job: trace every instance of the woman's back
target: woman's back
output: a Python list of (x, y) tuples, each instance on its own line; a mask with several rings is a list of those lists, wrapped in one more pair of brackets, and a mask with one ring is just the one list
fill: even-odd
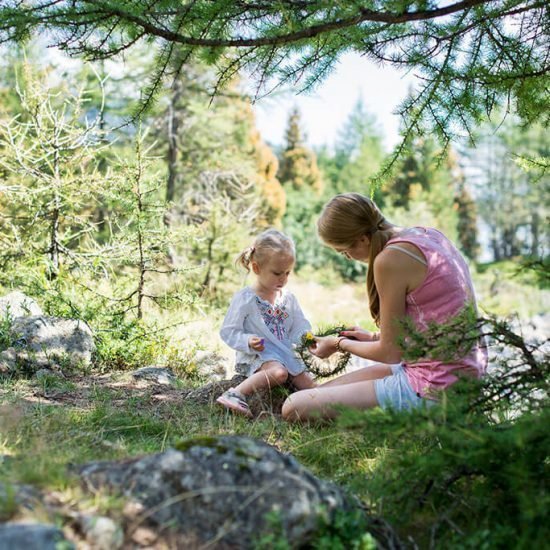
[[(398, 248), (400, 243), (410, 243), (420, 250), (427, 265), (427, 272), (423, 283), (406, 295), (406, 313), (412, 320), (419, 331), (425, 330), (429, 323), (443, 324), (456, 315), (468, 305), (476, 306), (473, 285), (467, 264), (458, 250), (444, 235), (435, 229), (418, 227), (405, 230), (387, 242), (387, 247)], [(423, 395), (430, 389), (442, 389), (457, 380), (453, 373), (459, 370), (466, 374), (480, 376), (486, 369), (486, 347), (480, 343), (473, 346), (467, 355), (449, 362), (435, 360), (425, 360), (404, 363), (410, 383), (416, 391)]]

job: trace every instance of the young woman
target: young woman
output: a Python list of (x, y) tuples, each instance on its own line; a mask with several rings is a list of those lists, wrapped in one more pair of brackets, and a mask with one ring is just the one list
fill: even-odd
[(362, 409), (376, 406), (409, 409), (428, 403), (442, 390), (454, 383), (461, 374), (479, 377), (485, 372), (487, 358), (485, 346), (480, 341), (464, 356), (449, 362), (433, 357), (414, 362), (402, 362), (402, 353), (397, 342), (403, 319), (408, 316), (418, 331), (425, 330), (429, 322), (446, 323), (469, 305), (475, 306), (475, 296), (467, 264), (452, 243), (438, 230), (423, 227), (401, 228), (388, 222), (372, 200), (355, 192), (336, 196), (326, 204), (318, 222), (318, 233), (323, 242), (348, 258), (368, 263), (367, 290), (371, 314), (380, 332), (370, 332), (357, 327), (343, 332), (337, 337), (317, 338), (311, 352), (324, 359), (337, 351), (344, 351), (379, 363), (339, 377), (319, 387), (297, 392), (289, 397), (283, 407), (283, 417), (288, 420), (303, 420), (315, 417), (328, 418), (336, 415), (335, 405), (344, 405)]

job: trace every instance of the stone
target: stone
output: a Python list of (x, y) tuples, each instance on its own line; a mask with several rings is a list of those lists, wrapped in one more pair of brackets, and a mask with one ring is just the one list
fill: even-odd
[[(263, 414), (271, 414), (280, 415), (283, 404), (288, 394), (295, 390), (291, 383), (287, 382), (282, 386), (271, 389), (267, 388), (257, 391), (246, 399), (252, 413), (256, 418)], [(224, 391), (236, 386), (246, 379), (246, 376), (237, 373), (233, 378), (226, 380), (214, 381), (191, 391), (185, 397), (185, 401), (203, 405), (215, 405), (215, 401)]]
[(175, 385), (177, 378), (169, 367), (158, 367), (150, 366), (148, 367), (143, 367), (132, 372), (132, 376), (137, 379), (144, 379), (163, 385)]
[[(42, 504), (42, 495), (38, 490), (31, 486), (17, 483), (11, 484), (0, 483), (0, 500), (1, 506), (0, 521), (7, 519), (13, 514), (15, 514), (20, 507), (28, 510), (33, 510)], [(13, 460), (13, 457), (7, 456), (7, 460)], [(5, 460), (0, 460), (0, 464)]]
[(0, 550), (56, 550), (61, 548), (69, 550), (74, 548), (74, 545), (67, 540), (61, 530), (54, 525), (33, 523), (19, 523), (12, 522), (0, 524)]
[(123, 461), (94, 462), (78, 467), (77, 472), (90, 491), (106, 490), (118, 492), (133, 502), (138, 501), (145, 509), (140, 527), (153, 528), (218, 548), (255, 548), (263, 536), (271, 532), (275, 523), (283, 536), (295, 547), (306, 545), (318, 527), (321, 517), (328, 521), (338, 512), (348, 513), (359, 510), (359, 502), (336, 485), (317, 478), (291, 456), (283, 454), (273, 447), (261, 441), (242, 436), (220, 436), (193, 439), (165, 452)]
[(196, 367), (198, 375), (210, 381), (218, 381), (224, 379), (226, 376), (226, 365), (225, 367), (226, 360), (223, 356), (211, 351), (198, 351), (194, 357), (194, 363)]
[(35, 300), (27, 296), (23, 293), (19, 291), (14, 291), (0, 298), (0, 318), (4, 318), (7, 314), (12, 319), (25, 316), (42, 315), (43, 312)]
[(58, 370), (54, 370), (47, 368), (42, 368), (37, 371), (34, 375), (34, 377), (38, 380), (42, 380), (50, 378), (62, 378), (62, 373)]
[(79, 522), (83, 533), (89, 543), (94, 550), (116, 550), (121, 548), (124, 540), (124, 534), (122, 528), (110, 518), (102, 516), (93, 516), (87, 515), (79, 517)]
[(4, 372), (32, 374), (43, 368), (56, 368), (60, 365), (74, 368), (90, 366), (95, 348), (92, 331), (84, 321), (44, 316), (15, 317), (11, 327), (11, 331), (15, 345), (0, 353), (0, 373)]

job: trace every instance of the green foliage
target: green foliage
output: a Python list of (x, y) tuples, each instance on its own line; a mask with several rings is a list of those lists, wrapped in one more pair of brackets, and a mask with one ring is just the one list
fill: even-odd
[(318, 531), (314, 534), (310, 543), (310, 547), (316, 550), (376, 550), (378, 546), (376, 539), (367, 530), (369, 524), (364, 514), (358, 510), (352, 512), (337, 510), (334, 517), (329, 518), (327, 514), (321, 516)]
[(0, 521), (6, 522), (17, 514), (18, 505), (15, 498), (16, 494), (15, 490), (10, 484), (6, 484), (2, 486), (2, 493), (0, 493)]
[(334, 376), (342, 372), (348, 365), (351, 355), (350, 353), (341, 353), (336, 364), (327, 365), (323, 360), (317, 359), (309, 353), (309, 347), (315, 343), (315, 337), (322, 337), (332, 335), (339, 335), (346, 327), (342, 325), (318, 328), (315, 334), (308, 332), (304, 333), (301, 337), (300, 343), (297, 345), (295, 350), (308, 370), (317, 377), (321, 378)]
[(387, 218), (393, 223), (406, 227), (411, 225), (410, 220), (414, 220), (415, 225), (431, 226), (437, 228), (453, 241), (457, 241), (457, 230), (458, 220), (454, 200), (457, 184), (449, 152), (443, 151), (432, 138), (424, 138), (415, 135), (410, 140), (405, 156), (397, 168), (394, 179), (384, 188), (386, 204), (384, 211)]
[(371, 178), (379, 171), (385, 155), (382, 142), (381, 132), (377, 126), (376, 118), (366, 109), (361, 99), (359, 99), (339, 132), (335, 143), (333, 152), (329, 152), (325, 149), (320, 150), (318, 154), (320, 167), (331, 188), (324, 195), (348, 192), (357, 192), (372, 196), (379, 206), (383, 205), (384, 198), (380, 188)]
[(97, 172), (97, 143), (101, 134), (97, 121), (81, 121), (82, 107), (86, 100), (86, 92), (74, 92), (48, 86), (48, 75), (27, 63), (23, 65), (23, 76), (18, 82), (19, 113), (5, 113), (0, 122), (0, 147), (3, 151), (0, 166), (6, 173), (1, 206), (3, 215), (0, 219), (0, 230), (6, 242), (2, 254), (3, 264), (22, 261), (46, 267), (49, 278), (56, 278), (64, 262), (73, 265), (88, 261), (81, 248), (94, 227), (89, 216), (90, 205), (96, 201), (102, 188), (109, 186), (109, 178)]
[(468, 304), (447, 322), (428, 322), (426, 328), (421, 332), (416, 329), (413, 320), (406, 316), (402, 321), (400, 334), (398, 340), (399, 347), (403, 350), (403, 359), (413, 362), (424, 358), (428, 358), (445, 362), (451, 362), (459, 359), (467, 355), (479, 339), (480, 329), (476, 307), (472, 304)]
[(288, 125), (286, 133), (286, 143), (281, 155), (277, 176), (283, 185), (297, 189), (310, 188), (318, 194), (322, 193), (324, 185), (321, 174), (318, 168), (315, 153), (307, 148), (304, 143), (300, 126), (300, 114), (297, 108), (294, 108), (289, 115)]
[(329, 5), (323, 0), (297, 4), (290, 0), (242, 6), (238, 3), (197, 1), (191, 4), (182, 13), (179, 0), (145, 3), (138, 0), (129, 0), (123, 4), (110, 2), (94, 3), (82, 0), (66, 3), (33, 0), (27, 3), (5, 2), (0, 9), (0, 42), (22, 42), (34, 35), (45, 35), (49, 44), (91, 59), (114, 58), (144, 42), (158, 53), (151, 79), (143, 94), (142, 111), (159, 92), (163, 78), (181, 72), (186, 61), (195, 57), (217, 65), (221, 82), (229, 82), (239, 69), (254, 66), (261, 92), (275, 77), (279, 83), (299, 82), (302, 90), (311, 88), (328, 75), (345, 52), (356, 51), (373, 60), (412, 70), (419, 75), (419, 86), (399, 108), (405, 119), (405, 133), (429, 132), (448, 141), (462, 130), (467, 132), (498, 104), (515, 103), (516, 110), (525, 122), (533, 122), (539, 118), (547, 123), (547, 48), (544, 22), (547, 18), (546, 3), (524, 1), (460, 3), (445, 5), (388, 1), (381, 4), (338, 2)]
[(455, 202), (458, 220), (457, 226), (458, 238), (462, 252), (471, 260), (475, 260), (479, 253), (479, 244), (477, 238), (477, 212), (475, 202), (463, 183), (459, 188), (455, 198)]
[(533, 163), (527, 163), (528, 170), (523, 169), (526, 162), (516, 162), (522, 158), (538, 157), (545, 158), (550, 156), (550, 144), (545, 126), (538, 123), (525, 128), (519, 126), (515, 117), (502, 115), (495, 109), (492, 113), (491, 121), (480, 127), (476, 133), (477, 144), (475, 148), (468, 148), (464, 152), (472, 169), (471, 181), (479, 213), (489, 230), (490, 245), (494, 260), (497, 261), (522, 255), (539, 257), (545, 254), (549, 237), (547, 219), (550, 206), (549, 198), (550, 178), (543, 164), (534, 169)]
[(9, 308), (7, 308), (3, 315), (0, 316), (0, 352), (8, 348), (12, 345), (13, 337), (11, 330), (13, 323), (13, 317), (11, 313)]
[(287, 207), (283, 221), (283, 230), (293, 238), (296, 245), (296, 268), (298, 272), (304, 267), (317, 269), (331, 267), (345, 279), (350, 280), (355, 280), (363, 276), (366, 270), (365, 265), (347, 260), (331, 249), (322, 245), (317, 236), (316, 221), (327, 199), (326, 195), (320, 197), (311, 189), (296, 190), (287, 189)]

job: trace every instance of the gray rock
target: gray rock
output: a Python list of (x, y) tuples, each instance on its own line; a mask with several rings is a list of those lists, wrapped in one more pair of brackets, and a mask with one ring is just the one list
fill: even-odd
[[(271, 389), (267, 388), (259, 390), (246, 398), (252, 413), (256, 417), (263, 414), (274, 415), (280, 415), (283, 404), (288, 394), (295, 390), (290, 381), (281, 386)], [(246, 379), (246, 376), (237, 373), (232, 379), (211, 382), (201, 387), (191, 390), (184, 398), (186, 402), (190, 402), (202, 405), (214, 405), (216, 400), (222, 393), (228, 389), (236, 386)]]
[[(3, 504), (3, 509), (7, 516), (2, 517), (0, 514), (0, 519), (8, 519), (11, 513), (15, 513), (16, 510), (21, 507), (31, 510), (42, 504), (42, 495), (37, 489), (29, 485), (15, 484), (8, 484), (0, 483), (0, 500)], [(6, 457), (11, 460), (13, 457)], [(0, 464), (4, 461), (0, 459)], [(12, 512), (8, 511), (12, 508)]]
[(237, 385), (246, 379), (246, 377), (241, 375), (237, 375), (229, 380), (214, 381), (195, 389), (188, 393), (186, 400), (191, 401), (197, 404), (204, 405), (212, 404), (218, 396), (219, 397), (226, 390)]
[(224, 379), (226, 376), (226, 367), (225, 365), (226, 359), (217, 353), (209, 351), (198, 351), (194, 357), (194, 362), (197, 368), (197, 372), (200, 376), (212, 381), (218, 381)]
[(100, 516), (91, 516), (88, 515), (79, 517), (79, 523), (83, 533), (94, 550), (116, 550), (122, 547), (124, 539), (124, 535), (121, 527), (108, 517)]
[(62, 531), (53, 525), (29, 523), (5, 523), (0, 526), (0, 550), (57, 550), (62, 544), (64, 549), (74, 548), (73, 544), (66, 540)]
[(41, 380), (54, 377), (57, 378), (61, 378), (62, 376), (61, 372), (54, 370), (46, 368), (42, 368), (37, 371), (34, 375), (37, 380)]
[(171, 369), (166, 367), (158, 367), (150, 366), (148, 367), (143, 367), (132, 372), (132, 376), (137, 379), (142, 379), (149, 380), (162, 385), (173, 385), (178, 380)]
[(0, 372), (24, 372), (30, 375), (42, 368), (57, 368), (59, 364), (74, 367), (81, 367), (88, 366), (91, 362), (95, 346), (92, 332), (89, 326), (83, 321), (45, 316), (39, 316), (19, 317), (14, 319), (11, 330), (15, 345), (0, 353)]
[(36, 315), (42, 315), (43, 312), (38, 304), (31, 298), (19, 291), (14, 291), (0, 298), (0, 317), (3, 318), (8, 315), (13, 319), (17, 317)]
[(266, 443), (245, 437), (232, 436), (198, 438), (181, 444), (180, 450), (172, 449), (162, 453), (120, 462), (93, 462), (78, 468), (78, 472), (90, 491), (108, 488), (120, 492), (145, 510), (140, 523), (147, 523), (219, 548), (254, 548), (262, 535), (272, 532), (274, 521), (280, 528), (282, 535), (292, 542), (292, 547), (299, 547), (307, 543), (318, 526), (321, 517), (331, 519), (337, 511), (347, 513), (358, 508), (358, 502), (335, 485), (317, 478), (292, 457), (281, 453)]

